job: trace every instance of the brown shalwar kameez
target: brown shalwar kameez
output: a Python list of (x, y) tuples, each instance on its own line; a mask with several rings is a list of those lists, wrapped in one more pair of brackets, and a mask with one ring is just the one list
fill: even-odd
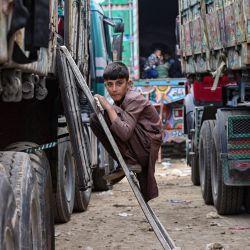
[[(120, 105), (116, 103), (113, 106), (118, 116), (112, 124), (108, 117), (107, 113), (105, 113), (105, 118), (123, 157), (126, 163), (133, 164), (139, 163), (142, 167), (142, 172), (137, 175), (139, 182), (141, 191), (146, 201), (148, 201), (158, 196), (158, 190), (156, 181), (154, 176), (155, 168), (155, 163), (157, 159), (160, 146), (162, 141), (160, 119), (156, 109), (140, 94), (134, 91), (128, 90), (124, 99)], [(114, 159), (116, 159), (114, 152), (95, 114), (91, 118), (90, 125), (94, 133)]]

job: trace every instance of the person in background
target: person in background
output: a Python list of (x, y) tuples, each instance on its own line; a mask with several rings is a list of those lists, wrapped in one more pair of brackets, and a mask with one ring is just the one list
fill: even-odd
[(158, 73), (158, 78), (168, 78), (169, 76), (169, 71), (170, 65), (167, 61), (166, 58), (167, 60), (167, 56), (165, 53), (165, 55), (160, 57), (160, 63), (156, 68), (156, 69)]
[[(146, 202), (158, 196), (158, 190), (156, 181), (154, 176), (155, 166), (162, 140), (161, 131), (161, 123), (159, 115), (155, 108), (144, 96), (130, 88), (131, 84), (129, 80), (129, 71), (125, 64), (118, 62), (113, 62), (108, 65), (104, 71), (103, 76), (106, 88), (114, 103), (112, 106), (104, 96), (96, 94), (95, 97), (98, 106), (101, 105), (104, 110), (104, 117), (116, 142), (119, 149), (127, 165), (130, 170), (136, 172), (142, 194)], [(95, 135), (102, 143), (105, 148), (116, 161), (117, 159), (113, 149), (98, 119), (96, 114), (92, 114), (90, 121), (90, 126)], [(113, 172), (105, 176), (105, 179), (111, 181), (113, 184), (120, 180), (124, 177), (123, 169), (120, 167)]]
[(171, 78), (179, 78), (183, 77), (181, 67), (181, 63), (179, 58), (177, 57), (179, 56), (175, 56), (175, 57), (170, 59), (171, 61), (170, 60), (169, 76)]
[(144, 70), (146, 79), (147, 78), (156, 78), (158, 77), (158, 73), (156, 69), (156, 68), (160, 63), (161, 50), (157, 48), (156, 48), (153, 53), (149, 56), (146, 62)]

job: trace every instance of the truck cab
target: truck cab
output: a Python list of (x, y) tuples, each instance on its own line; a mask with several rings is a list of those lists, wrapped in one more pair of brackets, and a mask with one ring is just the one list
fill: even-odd
[[(120, 39), (123, 34), (123, 30), (124, 30), (122, 21), (120, 19), (110, 18), (105, 15), (102, 7), (93, 0), (92, 0), (90, 7), (91, 24), (90, 33), (90, 60), (91, 78), (91, 82), (92, 90), (96, 93), (103, 95), (105, 94), (104, 87), (103, 74), (104, 70), (108, 63), (121, 57), (122, 51), (122, 39)], [(118, 34), (120, 35), (114, 35), (114, 33)]]
[[(91, 24), (90, 29), (90, 40), (89, 44), (90, 58), (90, 70), (89, 85), (94, 94), (106, 95), (103, 77), (104, 69), (109, 63), (122, 57), (122, 41), (124, 28), (122, 20), (114, 18), (112, 19), (106, 16), (101, 6), (96, 1), (92, 0), (90, 6), (90, 20)], [(94, 189), (100, 191), (109, 189), (108, 183), (101, 178), (104, 174), (109, 172), (114, 165), (113, 161), (104, 148), (91, 131), (90, 131), (92, 155), (93, 177)]]

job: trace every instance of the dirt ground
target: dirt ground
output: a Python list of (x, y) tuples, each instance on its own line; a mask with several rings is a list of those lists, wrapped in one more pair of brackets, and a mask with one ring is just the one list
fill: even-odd
[[(163, 164), (157, 164), (156, 175), (160, 193), (159, 197), (149, 203), (170, 235), (175, 242), (177, 247), (186, 250), (206, 249), (207, 244), (217, 242), (223, 245), (225, 249), (236, 250), (245, 250), (250, 249), (250, 214), (242, 214), (234, 216), (218, 216), (213, 206), (204, 205), (200, 190), (200, 187), (193, 186), (190, 180), (190, 168), (186, 166), (184, 160), (172, 160)], [(162, 248), (150, 226), (146, 220), (134, 196), (126, 179), (115, 186), (112, 191), (93, 193), (90, 205), (88, 209), (85, 213), (73, 214), (70, 222), (66, 224), (57, 225), (55, 234), (56, 240), (56, 249), (73, 249), (96, 250), (111, 249), (118, 250), (122, 249), (141, 250), (157, 250)]]

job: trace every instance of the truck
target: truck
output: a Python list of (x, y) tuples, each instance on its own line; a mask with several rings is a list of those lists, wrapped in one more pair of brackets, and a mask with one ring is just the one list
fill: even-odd
[[(89, 1), (47, 1), (25, 2), (17, 1), (4, 1), (0, 6), (0, 111), (2, 118), (0, 128), (1, 139), (0, 146), (0, 249), (54, 249), (54, 222), (68, 222), (73, 211), (85, 211), (88, 206), (93, 186), (93, 169), (99, 162), (92, 159), (91, 153), (98, 150), (92, 142), (85, 113), (89, 113), (88, 106), (82, 92), (78, 89), (74, 99), (63, 98), (69, 93), (65, 83), (60, 82), (60, 69), (58, 65), (58, 47), (63, 45), (67, 47), (90, 87), (94, 88), (96, 81), (90, 84), (95, 65), (91, 64), (95, 51), (90, 52), (91, 38), (91, 9)], [(98, 18), (92, 20), (92, 24), (97, 21), (95, 29), (103, 29), (99, 32), (101, 40), (94, 41), (96, 47), (101, 47), (111, 46), (111, 36), (107, 29), (104, 33), (104, 25), (110, 25), (114, 27), (116, 24), (104, 16), (103, 11), (98, 11)], [(116, 57), (120, 55), (119, 46), (122, 41), (119, 37), (113, 39)]]
[(188, 80), (187, 85), (188, 93), (185, 98), (185, 129), (189, 139), (187, 147), (187, 161), (192, 170), (191, 178), (194, 185), (200, 185), (202, 194), (205, 204), (213, 204), (220, 215), (241, 213), (243, 206), (246, 212), (250, 212), (250, 157), (249, 141), (250, 137), (249, 88), (249, 7), (249, 1), (241, 0), (179, 0), (179, 42), (181, 54), (182, 69)]
[[(185, 95), (185, 85), (186, 79), (180, 75), (176, 78), (152, 79), (146, 79), (143, 76), (143, 65), (142, 61), (150, 55), (155, 48), (159, 48), (164, 52), (170, 54), (178, 61), (176, 50), (176, 34), (175, 23), (178, 12), (178, 1), (172, 1), (169, 4), (162, 0), (155, 3), (151, 1), (133, 0), (104, 0), (100, 2), (106, 15), (110, 18), (115, 17), (124, 20), (124, 33), (122, 61), (128, 66), (134, 90), (142, 93), (155, 106), (161, 117), (162, 122), (163, 140), (165, 146), (162, 147), (162, 158), (168, 158), (171, 156), (178, 156), (184, 151), (185, 147), (186, 136), (183, 130), (183, 102)], [(159, 161), (162, 159), (159, 156)]]
[[(123, 21), (119, 18), (109, 18), (104, 12), (101, 6), (96, 1), (91, 1), (90, 9), (91, 13), (90, 46), (89, 44), (90, 56), (90, 81), (89, 85), (93, 93), (94, 94), (107, 95), (104, 84), (103, 75), (105, 67), (111, 62), (122, 58), (122, 47), (124, 27)], [(114, 167), (114, 162), (102, 145), (95, 136), (92, 131), (89, 130), (91, 141), (91, 146), (92, 152), (91, 156), (93, 169), (93, 186), (95, 191), (105, 191), (112, 188), (107, 181), (105, 181), (102, 177), (110, 172)], [(88, 110), (85, 116), (85, 120), (89, 127), (89, 113)]]

